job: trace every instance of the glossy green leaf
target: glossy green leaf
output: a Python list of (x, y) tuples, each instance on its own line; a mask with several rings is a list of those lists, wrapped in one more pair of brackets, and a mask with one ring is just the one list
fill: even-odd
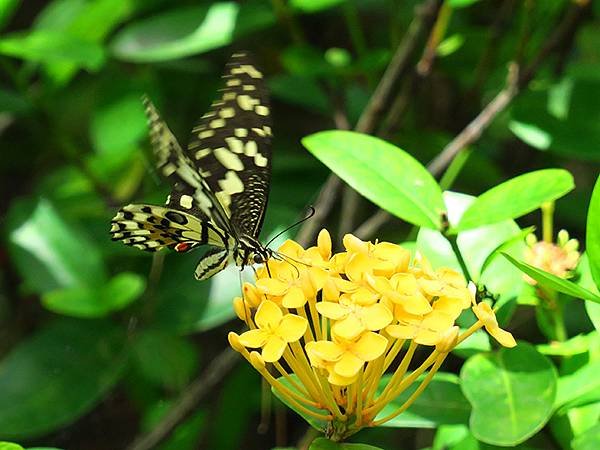
[(25, 449), (21, 446), (17, 444), (8, 442), (0, 442), (0, 450), (23, 450)]
[(597, 423), (585, 432), (575, 438), (572, 442), (572, 450), (597, 450), (600, 446), (600, 424)]
[(104, 52), (101, 46), (73, 35), (58, 32), (43, 30), (37, 30), (26, 34), (20, 33), (14, 33), (0, 38), (0, 54), (11, 56), (35, 62), (50, 63), (54, 62), (73, 63), (81, 66), (89, 70), (98, 70), (104, 61)]
[(572, 373), (561, 376), (558, 381), (558, 386), (555, 404), (557, 408), (575, 401), (579, 398), (584, 396), (600, 388), (600, 379), (597, 375), (600, 368), (600, 361), (596, 361), (587, 364)]
[(463, 215), (459, 223), (456, 227), (456, 231), (461, 231), (504, 220), (517, 218), (538, 208), (545, 202), (556, 200), (570, 191), (574, 188), (573, 176), (568, 172), (561, 169), (546, 169), (525, 174), (507, 181), (481, 194)]
[(517, 260), (505, 253), (503, 254), (509, 261), (523, 272), (535, 280), (541, 285), (547, 288), (578, 298), (597, 303), (600, 303), (600, 296), (568, 280), (561, 278), (525, 263)]
[(551, 416), (556, 394), (556, 372), (552, 362), (536, 351), (534, 347), (521, 341), (514, 349), (503, 349), (494, 353), (476, 355), (465, 363), (461, 371), (461, 384), (463, 391), (473, 407), (470, 423), (470, 430), (478, 440), (494, 445), (511, 446), (521, 443), (539, 431)]
[[(589, 258), (586, 251), (581, 256), (575, 272), (575, 283), (586, 290), (597, 293), (598, 289), (593, 279), (589, 262)], [(586, 313), (597, 331), (600, 331), (600, 303), (585, 302)]]
[(321, 437), (319, 437), (312, 442), (308, 450), (382, 450), (381, 448), (366, 444), (356, 443), (344, 443), (334, 442), (328, 439)]
[(197, 352), (193, 345), (185, 339), (161, 330), (145, 330), (137, 336), (133, 344), (133, 353), (134, 361), (141, 372), (148, 380), (172, 390), (180, 390), (189, 382), (198, 365), (198, 357)]
[[(438, 372), (427, 387), (407, 410), (398, 416), (383, 424), (384, 427), (413, 428), (435, 428), (440, 425), (447, 424), (467, 424), (471, 408), (461, 390), (458, 377), (451, 373)], [(418, 387), (418, 382), (416, 382), (382, 409), (375, 420), (380, 420), (393, 412), (401, 406)], [(381, 381), (380, 386), (384, 386), (389, 380), (390, 376), (384, 376)]]
[(440, 217), (445, 209), (440, 189), (430, 173), (412, 156), (399, 148), (380, 139), (364, 134), (347, 131), (332, 130), (317, 133), (303, 138), (302, 143), (307, 149), (354, 189), (382, 208), (410, 223), (428, 228), (439, 229), (441, 225)]
[(123, 332), (111, 324), (103, 322), (92, 322), (84, 326), (79, 322), (63, 320), (55, 323), (16, 346), (0, 363), (0, 435), (10, 439), (32, 438), (55, 430), (72, 422), (91, 409), (118, 380), (126, 361)]
[(561, 342), (557, 341), (554, 341), (548, 344), (541, 344), (536, 346), (536, 349), (542, 354), (550, 356), (572, 356), (588, 352), (591, 344), (597, 342), (597, 333), (591, 333), (587, 335), (581, 334)]
[(29, 288), (40, 293), (60, 288), (65, 288), (98, 286), (106, 280), (106, 272), (99, 250), (84, 236), (68, 224), (61, 218), (53, 205), (45, 200), (41, 200), (30, 215), (21, 224), (16, 224), (10, 233), (10, 240), (14, 247), (14, 255), (19, 269), (26, 281)]
[(111, 44), (113, 54), (120, 59), (133, 62), (153, 62), (177, 59), (209, 51), (230, 44), (232, 40), (240, 7), (236, 2), (226, 1), (204, 5), (184, 7), (169, 11), (148, 19), (129, 25), (119, 32)]
[(588, 256), (590, 269), (593, 278), (597, 286), (600, 286), (600, 175), (597, 180), (593, 191), (588, 210), (587, 223), (586, 246), (586, 252)]
[(437, 428), (431, 449), (432, 450), (440, 450), (453, 449), (458, 444), (462, 442), (470, 436), (468, 426), (461, 424), (456, 425), (443, 425)]

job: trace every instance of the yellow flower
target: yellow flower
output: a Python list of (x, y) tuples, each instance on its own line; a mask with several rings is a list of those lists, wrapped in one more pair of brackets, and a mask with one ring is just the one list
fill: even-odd
[(411, 339), (418, 344), (431, 346), (437, 344), (441, 338), (441, 335), (447, 330), (453, 326), (454, 322), (453, 318), (441, 311), (432, 311), (425, 315), (421, 316), (405, 314), (400, 317), (398, 324), (388, 326), (385, 332), (398, 339)]
[[(243, 296), (234, 300), (235, 313), (253, 329), (240, 335), (229, 333), (230, 345), (248, 360), (286, 401), (303, 414), (325, 422), (332, 434), (342, 439), (365, 427), (381, 424), (403, 412), (427, 385), (446, 357), (456, 345), (483, 326), (504, 346), (515, 345), (511, 334), (499, 328), (493, 312), (486, 304), (475, 305), (475, 297), (461, 274), (451, 269), (433, 268), (425, 258), (418, 256), (412, 264), (410, 252), (397, 245), (385, 242), (365, 242), (350, 234), (343, 237), (344, 251), (333, 255), (331, 238), (327, 230), (321, 230), (315, 246), (305, 250), (294, 241), (286, 241), (265, 265), (257, 270), (257, 279), (254, 285), (244, 285)], [(420, 383), (406, 401), (391, 414), (379, 417), (384, 407), (414, 383)], [(471, 305), (479, 320), (461, 335), (455, 319)], [(416, 365), (412, 359), (419, 346), (427, 346), (417, 354), (430, 353)], [(262, 355), (246, 348), (262, 348)], [(416, 381), (424, 374), (424, 382)], [(390, 377), (382, 377), (389, 370)]]
[(393, 317), (391, 311), (384, 305), (380, 303), (376, 303), (378, 297), (373, 294), (362, 290), (350, 295), (345, 294), (340, 298), (339, 303), (329, 302), (320, 302), (316, 304), (316, 309), (322, 316), (335, 321), (332, 330), (335, 334), (346, 339), (352, 340), (358, 336), (366, 330), (375, 331), (381, 330), (392, 321)]
[(239, 342), (246, 347), (255, 348), (262, 348), (262, 357), (267, 362), (271, 362), (278, 361), (283, 354), (288, 343), (298, 341), (305, 333), (308, 324), (305, 318), (292, 314), (288, 314), (284, 315), (279, 307), (274, 303), (267, 300), (259, 306), (255, 316), (255, 321), (258, 328), (253, 330), (248, 331), (240, 335)]
[(321, 340), (323, 341), (309, 342), (306, 346), (306, 351), (313, 365), (317, 367), (330, 368), (329, 376), (329, 380), (332, 384), (341, 385), (345, 385), (348, 380), (354, 380), (363, 366), (365, 362), (371, 361), (382, 355), (386, 348), (387, 343), (387, 339), (378, 333), (368, 332), (363, 334), (355, 340), (335, 339), (333, 341)]
[(504, 347), (512, 347), (516, 346), (516, 342), (511, 333), (500, 328), (493, 310), (487, 303), (481, 302), (472, 306), (472, 309), (474, 313), (490, 335)]

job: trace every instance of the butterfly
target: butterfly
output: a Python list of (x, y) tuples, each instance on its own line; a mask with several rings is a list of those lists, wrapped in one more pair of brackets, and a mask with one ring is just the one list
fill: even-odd
[(223, 73), (224, 86), (220, 96), (192, 129), (190, 142), (184, 151), (150, 100), (144, 96), (143, 101), (150, 129), (150, 137), (159, 173), (171, 183), (173, 188), (164, 206), (144, 204), (130, 204), (121, 208), (111, 222), (112, 239), (142, 250), (153, 252), (167, 247), (181, 253), (189, 251), (206, 244), (211, 248), (202, 256), (195, 270), (195, 277), (199, 280), (208, 279), (225, 268), (230, 261), (243, 268), (247, 265), (265, 263), (272, 255), (272, 251), (258, 241), (264, 218), (270, 188), (272, 132), (268, 94), (262, 72), (258, 70), (246, 52), (233, 54)]

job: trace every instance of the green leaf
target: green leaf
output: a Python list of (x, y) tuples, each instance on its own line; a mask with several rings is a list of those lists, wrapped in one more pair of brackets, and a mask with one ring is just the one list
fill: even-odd
[(121, 97), (114, 102), (104, 106), (95, 112), (91, 126), (91, 137), (95, 150), (112, 158), (118, 158), (125, 153), (147, 135), (147, 127), (146, 120), (139, 93), (132, 93), (124, 97)]
[(354, 189), (379, 206), (402, 219), (415, 225), (436, 229), (441, 227), (441, 215), (445, 209), (440, 188), (431, 175), (420, 163), (409, 154), (399, 148), (380, 139), (356, 132), (332, 130), (317, 133), (303, 138), (302, 143), (307, 149)]
[(471, 5), (479, 1), (480, 0), (449, 0), (448, 2), (449, 6), (453, 7), (454, 8), (463, 8)]
[(0, 363), (0, 435), (10, 439), (32, 438), (48, 433), (72, 422), (90, 410), (118, 380), (126, 361), (124, 349), (124, 336), (121, 330), (106, 322), (96, 322), (86, 325), (72, 320), (63, 320), (53, 324), (16, 346)]
[(22, 0), (0, 0), (0, 29), (4, 28), (4, 27), (9, 21), (12, 17), (16, 11)]
[(555, 404), (556, 408), (560, 407), (575, 401), (579, 398), (584, 396), (600, 388), (600, 379), (597, 375), (600, 368), (600, 361), (596, 361), (587, 364), (572, 373), (560, 377), (558, 381), (558, 386)]
[(597, 179), (592, 195), (589, 206), (587, 220), (586, 250), (589, 260), (589, 264), (592, 276), (596, 284), (600, 288), (600, 175)]
[(548, 344), (541, 344), (536, 346), (537, 350), (544, 355), (553, 356), (572, 356), (588, 352), (590, 348), (590, 344), (597, 342), (597, 333), (594, 332), (586, 335), (581, 334), (573, 337), (565, 341), (554, 341)]
[(561, 169), (546, 169), (525, 174), (507, 181), (487, 191), (478, 197), (463, 215), (459, 223), (454, 231), (461, 231), (504, 220), (517, 218), (538, 208), (545, 202), (553, 201), (563, 196), (574, 188), (573, 176), (568, 172)]
[(0, 450), (24, 450), (24, 448), (18, 444), (6, 442), (0, 442)]
[(13, 254), (18, 267), (29, 288), (39, 293), (47, 292), (59, 288), (86, 287), (102, 285), (106, 279), (106, 274), (102, 259), (98, 249), (86, 238), (69, 225), (60, 217), (52, 204), (45, 200), (41, 200), (30, 215), (25, 220), (13, 227), (10, 233), (10, 240), (13, 245)]
[(115, 57), (126, 61), (137, 62), (152, 62), (173, 60), (205, 52), (228, 45), (232, 42), (240, 5), (234, 2), (226, 1), (205, 5), (185, 7), (169, 11), (148, 19), (129, 25), (116, 35), (111, 44), (112, 51)]
[(103, 301), (108, 311), (117, 311), (122, 309), (141, 296), (146, 286), (146, 279), (137, 273), (129, 272), (123, 272), (110, 279), (108, 283), (104, 288), (102, 293)]
[(77, 286), (45, 293), (42, 298), (42, 303), (47, 309), (60, 314), (82, 318), (97, 318), (106, 316), (110, 313), (124, 308), (141, 295), (145, 287), (145, 279), (136, 273), (126, 272), (114, 277), (100, 287), (92, 286)]
[(0, 54), (11, 56), (35, 62), (49, 63), (54, 62), (61, 63), (74, 63), (92, 71), (99, 69), (104, 61), (104, 52), (101, 46), (97, 44), (67, 33), (44, 30), (39, 30), (28, 33), (14, 33), (0, 38)]
[(334, 7), (344, 2), (346, 0), (289, 0), (289, 6), (301, 12), (308, 13), (315, 13), (327, 9)]
[(189, 382), (198, 365), (198, 357), (197, 352), (193, 345), (183, 338), (158, 330), (145, 330), (133, 341), (133, 351), (134, 361), (141, 372), (149, 381), (159, 384), (169, 389), (179, 391)]
[[(108, 34), (117, 26), (131, 15), (137, 9), (141, 7), (141, 3), (136, 0), (57, 0), (49, 3), (35, 19), (35, 29), (71, 35), (85, 41), (100, 45)], [(69, 81), (79, 68), (78, 64), (71, 62), (46, 62), (44, 69), (56, 84), (62, 85)]]
[(353, 443), (344, 443), (334, 442), (328, 439), (321, 437), (319, 437), (312, 442), (308, 450), (382, 450), (381, 448), (373, 446), (367, 444)]
[(470, 422), (470, 430), (478, 440), (494, 445), (511, 446), (521, 443), (539, 431), (551, 416), (556, 393), (556, 372), (554, 366), (547, 358), (536, 351), (534, 347), (521, 341), (518, 346), (512, 349), (503, 349), (495, 353), (477, 355), (467, 361), (460, 372), (462, 390), (473, 406)]
[(546, 131), (535, 125), (514, 120), (509, 122), (508, 127), (517, 137), (527, 144), (540, 150), (547, 150), (552, 145), (552, 136)]
[[(323, 432), (327, 429), (327, 422), (315, 418), (314, 416), (307, 414), (303, 411), (296, 409), (294, 405), (288, 402), (287, 396), (282, 396), (278, 390), (274, 388), (270, 389), (274, 395), (287, 406), (299, 415), (309, 424), (318, 431)], [(278, 381), (290, 390), (302, 395), (284, 376), (278, 378)], [(314, 408), (314, 407), (305, 405), (306, 408), (317, 414), (324, 415), (328, 415), (327, 411)], [(298, 385), (302, 385), (295, 374), (290, 375)]]
[(506, 253), (502, 253), (509, 261), (523, 272), (535, 280), (541, 285), (547, 288), (578, 298), (593, 302), (600, 303), (600, 296), (574, 283), (520, 261), (515, 259)]
[(600, 446), (600, 424), (597, 424), (592, 427), (582, 434), (576, 437), (572, 442), (572, 450), (597, 450)]
[[(387, 427), (412, 428), (435, 428), (440, 425), (447, 424), (464, 424), (468, 423), (471, 407), (461, 391), (458, 377), (451, 373), (438, 372), (424, 391), (406, 411), (381, 426)], [(377, 416), (377, 421), (392, 413), (402, 405), (417, 388), (422, 377), (386, 406)], [(390, 376), (383, 376), (379, 386), (385, 386), (389, 380)]]

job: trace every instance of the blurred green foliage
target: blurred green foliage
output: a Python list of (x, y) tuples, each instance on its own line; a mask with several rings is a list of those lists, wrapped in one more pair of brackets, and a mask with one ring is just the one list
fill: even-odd
[[(450, 168), (441, 185), (458, 192), (443, 192), (421, 165), (431, 159), (505, 86), (508, 63), (530, 61), (574, 3), (568, 0), (541, 2), (447, 0), (448, 21), (434, 48), (432, 71), (420, 76), (412, 69), (420, 59), (428, 37), (421, 37), (409, 70), (394, 91), (391, 114), (376, 124), (385, 140), (333, 130), (340, 115), (354, 127), (396, 49), (410, 31), (418, 1), (380, 0), (167, 1), (163, 0), (0, 0), (0, 225), (3, 233), (0, 243), (0, 438), (24, 445), (0, 443), (0, 450), (27, 448), (126, 448), (135, 438), (158, 427), (193, 379), (212, 367), (215, 356), (227, 346), (226, 332), (238, 328), (230, 302), (241, 286), (237, 268), (231, 267), (209, 282), (197, 283), (192, 275), (197, 255), (148, 255), (109, 241), (109, 221), (118, 207), (132, 200), (162, 204), (169, 189), (154, 173), (140, 97), (146, 92), (158, 105), (175, 134), (183, 137), (215, 96), (222, 67), (234, 49), (250, 49), (265, 72), (272, 95), (275, 139), (272, 186), (263, 239), (295, 221), (316, 198), (330, 168), (370, 201), (360, 200), (354, 214), (354, 226), (372, 216), (379, 205), (405, 221), (392, 220), (372, 238), (403, 242), (427, 255), (434, 265), (461, 268), (440, 222), (440, 211), (447, 209), (449, 224), (472, 276), (497, 295), (498, 316), (524, 342), (513, 351), (494, 351), (483, 334), (463, 344), (417, 403), (383, 430), (364, 430), (355, 439), (388, 448), (485, 449), (514, 444), (518, 448), (572, 448), (578, 450), (600, 447), (600, 386), (598, 382), (600, 305), (572, 298), (598, 301), (600, 279), (600, 187), (597, 181), (600, 158), (600, 8), (596, 1), (587, 8), (575, 31), (544, 60), (535, 78)], [(277, 423), (261, 434), (260, 378), (245, 365), (220, 373), (221, 382), (158, 448), (165, 449), (261, 449), (296, 444), (307, 431), (301, 418), (276, 410)], [(588, 249), (574, 280), (557, 280), (523, 263), (525, 226), (541, 226), (537, 207), (570, 193), (556, 204), (555, 229), (566, 228)], [(541, 283), (564, 297), (568, 339), (558, 344), (534, 292), (508, 259)], [(337, 207), (324, 224), (335, 234), (342, 215)], [(364, 445), (344, 447), (320, 440), (310, 448), (370, 448)]]

